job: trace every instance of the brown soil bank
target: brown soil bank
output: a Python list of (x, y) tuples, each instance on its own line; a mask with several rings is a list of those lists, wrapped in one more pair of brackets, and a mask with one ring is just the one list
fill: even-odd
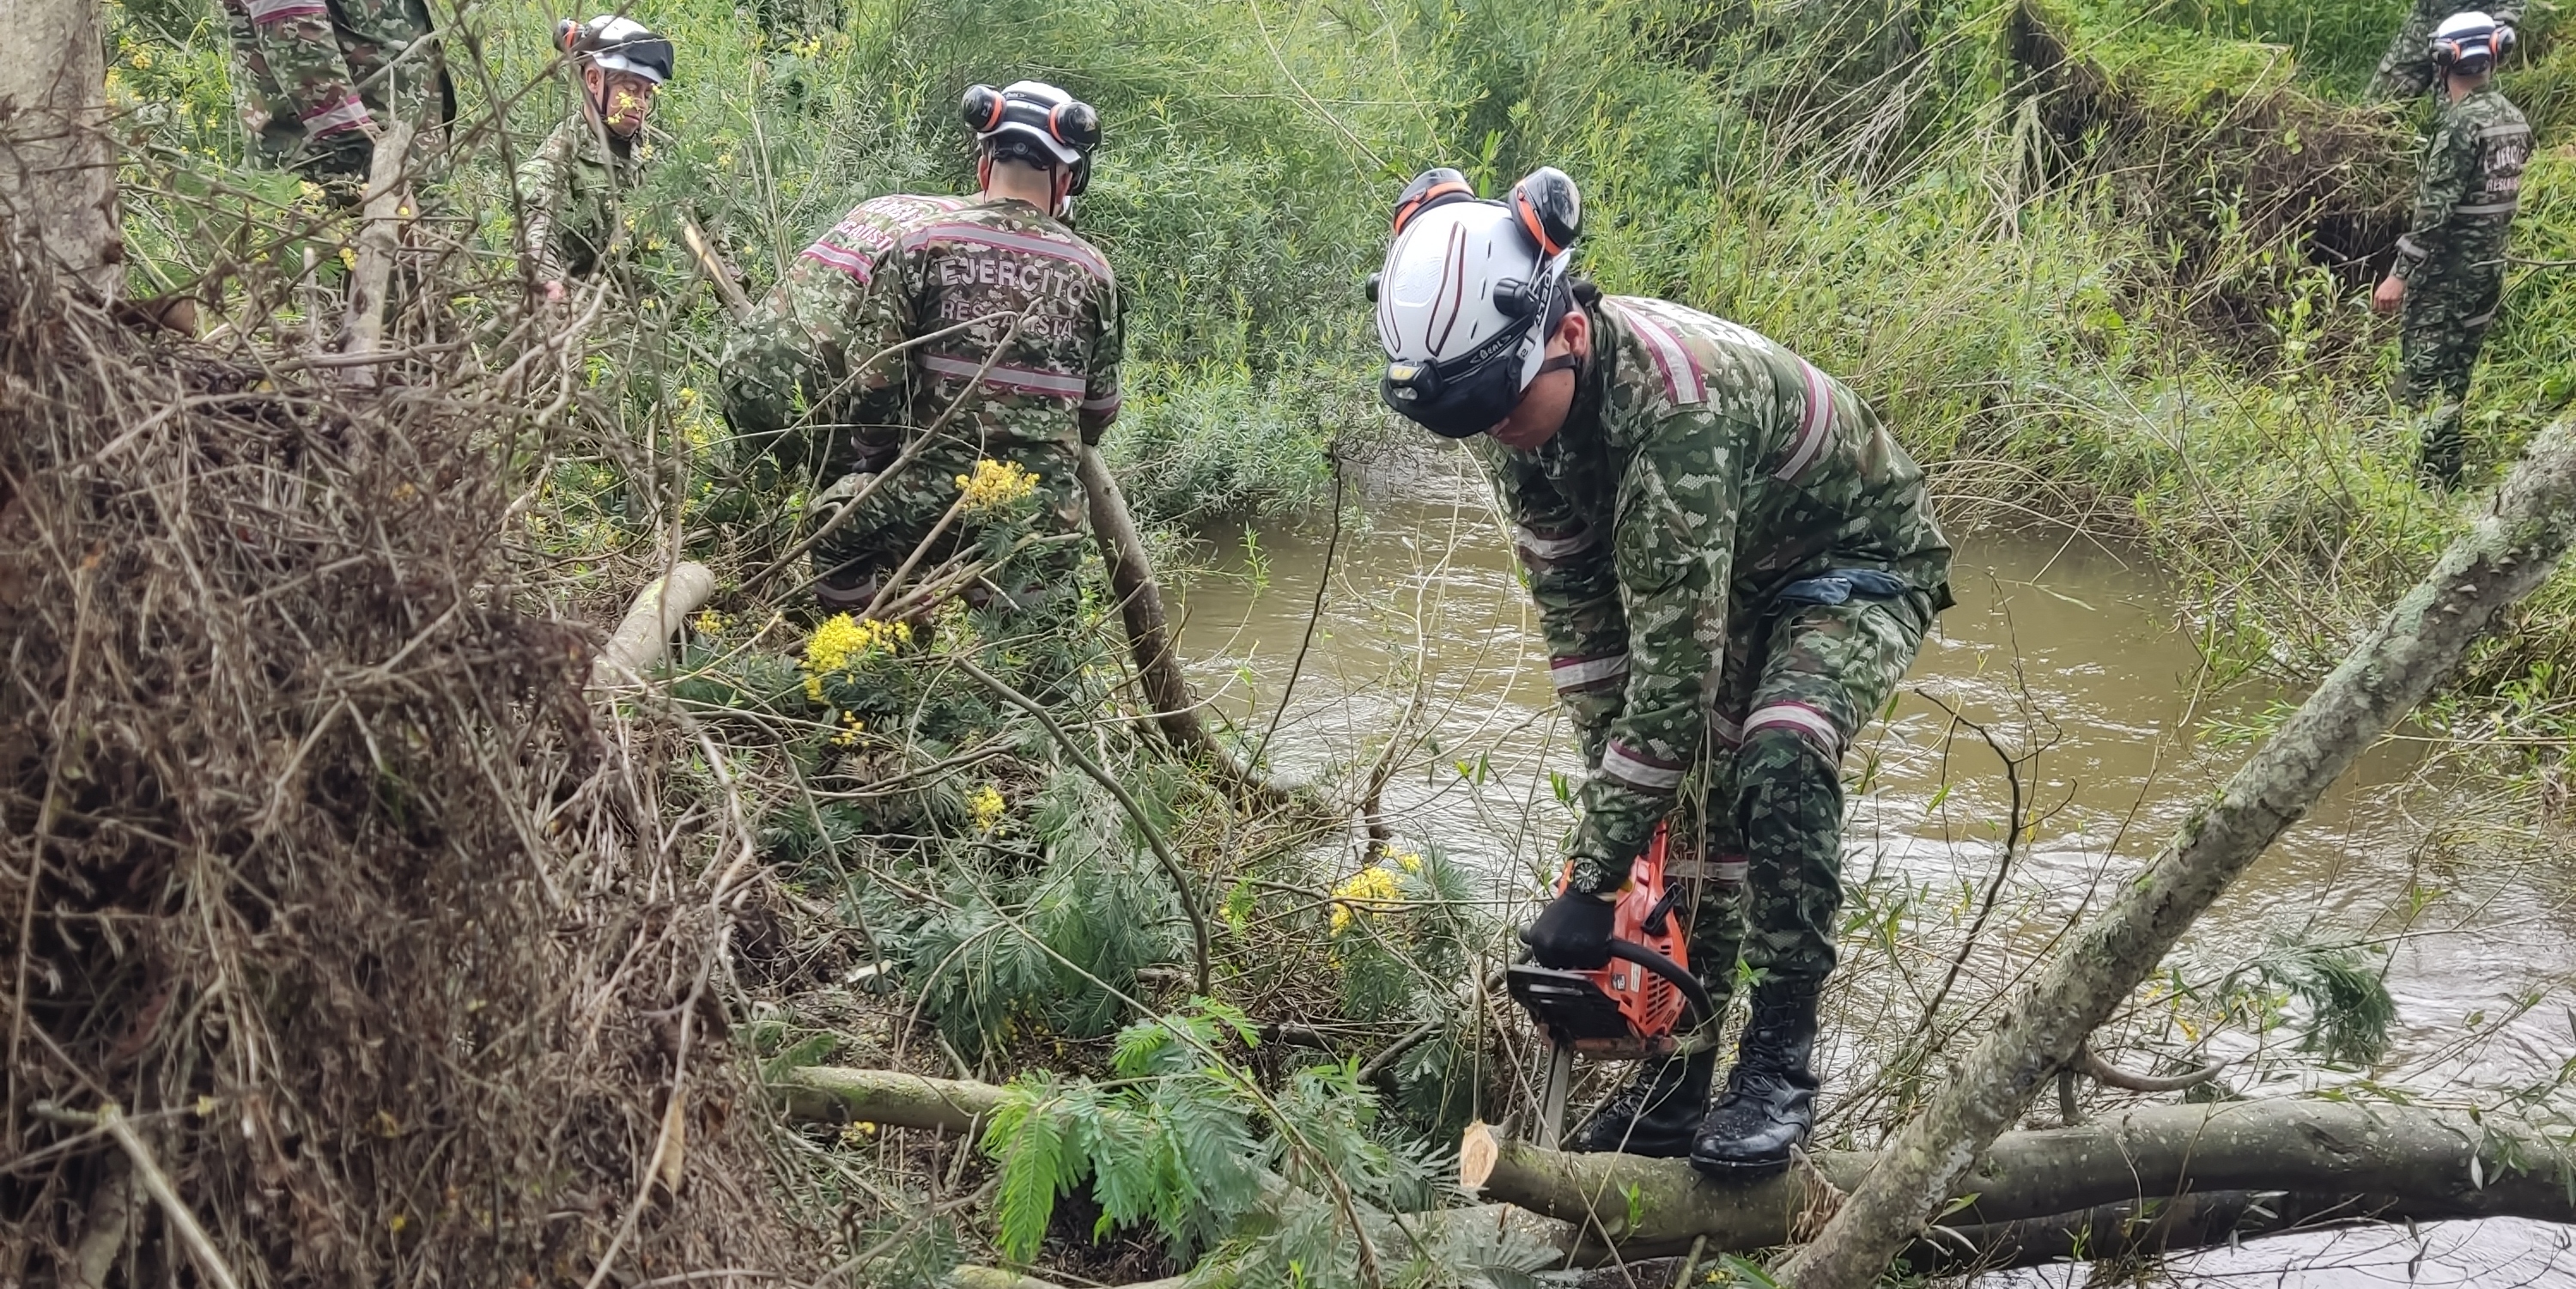
[(2228, 250), (2286, 246), (2356, 284), (2383, 271), (2409, 211), (2413, 141), (2393, 109), (2361, 107), (2317, 97), (2294, 82), (2295, 56), (2286, 46), (2219, 39), (2131, 14), (2112, 15), (2061, 0), (2023, 0), (2006, 18), (2003, 41), (2026, 117), (2046, 136), (2041, 163), (2054, 182), (2100, 182), (2122, 217), (2140, 221), (2173, 250), (2173, 272), (2186, 285), (2216, 272), (2234, 280), (2212, 281), (2201, 320), (2223, 331), (2261, 326), (2264, 308), (2278, 299), (2222, 265)]

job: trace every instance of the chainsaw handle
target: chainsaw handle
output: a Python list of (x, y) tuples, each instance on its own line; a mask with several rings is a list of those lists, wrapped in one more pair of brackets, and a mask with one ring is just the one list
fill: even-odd
[(1609, 956), (1633, 963), (1664, 979), (1679, 991), (1692, 1015), (1691, 1027), (1695, 1029), (1712, 1024), (1716, 1018), (1716, 1010), (1712, 1000), (1702, 983), (1663, 954), (1633, 941), (1614, 939), (1608, 944)]

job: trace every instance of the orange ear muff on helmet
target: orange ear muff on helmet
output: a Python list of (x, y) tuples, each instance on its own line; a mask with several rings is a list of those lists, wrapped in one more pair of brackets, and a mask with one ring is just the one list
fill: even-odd
[(1580, 196), (1571, 178), (1555, 167), (1540, 167), (1518, 182), (1510, 192), (1509, 203), (1518, 223), (1545, 257), (1553, 258), (1572, 246), (1580, 237)]
[(558, 21), (555, 32), (555, 41), (560, 52), (570, 53), (581, 28), (575, 20), (567, 18)]
[(1000, 125), (1008, 106), (1006, 96), (998, 89), (990, 85), (976, 84), (966, 89), (961, 106), (961, 116), (967, 126), (980, 133), (988, 132)]
[(1437, 167), (1423, 172), (1410, 182), (1399, 198), (1392, 216), (1392, 231), (1399, 236), (1418, 215), (1437, 206), (1460, 200), (1473, 200), (1474, 191), (1461, 172), (1448, 167)]

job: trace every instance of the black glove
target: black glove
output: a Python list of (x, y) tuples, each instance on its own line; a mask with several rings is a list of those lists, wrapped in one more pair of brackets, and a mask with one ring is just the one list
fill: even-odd
[(1609, 947), (1614, 921), (1614, 900), (1597, 895), (1570, 890), (1559, 895), (1519, 936), (1531, 948), (1539, 965), (1565, 970), (1593, 970), (1609, 962)]

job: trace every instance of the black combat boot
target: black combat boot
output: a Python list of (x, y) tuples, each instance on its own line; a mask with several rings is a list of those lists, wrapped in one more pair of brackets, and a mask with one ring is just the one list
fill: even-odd
[(1565, 1142), (1564, 1149), (1578, 1152), (1617, 1153), (1660, 1158), (1677, 1158), (1690, 1152), (1696, 1131), (1707, 1107), (1717, 1054), (1712, 1048), (1684, 1056), (1644, 1062), (1627, 1086), (1594, 1111)]
[(1692, 1166), (1718, 1179), (1748, 1179), (1785, 1170), (1793, 1149), (1805, 1140), (1813, 1125), (1813, 1099), (1819, 1084), (1809, 1065), (1817, 1032), (1818, 985), (1811, 983), (1761, 985), (1753, 995), (1751, 1015), (1740, 1041), (1738, 1058), (1720, 1099), (1699, 1128), (1689, 1153)]

